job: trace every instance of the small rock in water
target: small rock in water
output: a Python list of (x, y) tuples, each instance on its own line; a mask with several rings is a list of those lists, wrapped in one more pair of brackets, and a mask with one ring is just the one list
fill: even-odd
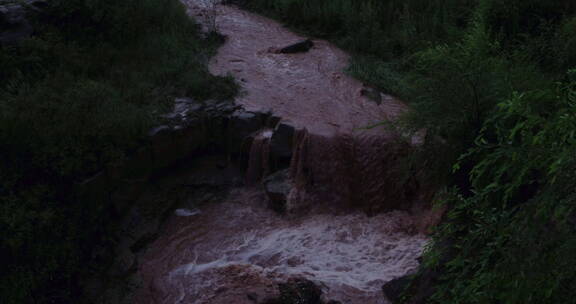
[(293, 53), (297, 53), (308, 52), (314, 45), (314, 43), (309, 39), (305, 39), (307, 40), (297, 43), (296, 43), (278, 50), (278, 53), (288, 54)]
[(188, 209), (176, 209), (175, 211), (175, 215), (183, 217), (187, 217), (197, 215), (201, 213), (201, 211), (196, 209), (192, 210)]

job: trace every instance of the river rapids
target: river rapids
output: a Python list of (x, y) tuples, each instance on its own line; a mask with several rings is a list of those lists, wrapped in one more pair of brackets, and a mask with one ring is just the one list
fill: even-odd
[[(289, 196), (295, 206), (315, 206), (295, 215), (281, 216), (268, 209), (266, 194), (256, 186), (237, 187), (218, 203), (205, 205), (193, 210), (179, 209), (167, 222), (160, 236), (147, 250), (139, 269), (144, 285), (133, 296), (133, 303), (168, 304), (254, 304), (276, 294), (278, 283), (296, 277), (311, 280), (323, 289), (323, 298), (339, 301), (343, 304), (389, 304), (380, 289), (385, 282), (414, 271), (427, 240), (419, 228), (421, 217), (401, 208), (402, 199), (390, 178), (398, 152), (390, 143), (394, 136), (381, 128), (366, 129), (367, 125), (393, 120), (407, 107), (400, 102), (383, 94), (381, 102), (377, 103), (362, 94), (364, 84), (344, 74), (349, 58), (346, 54), (326, 41), (314, 40), (314, 46), (309, 52), (296, 54), (279, 54), (274, 50), (305, 39), (271, 20), (229, 5), (217, 5), (205, 0), (185, 0), (189, 14), (201, 22), (205, 28), (217, 30), (228, 38), (210, 64), (211, 73), (219, 75), (231, 74), (241, 83), (244, 93), (235, 101), (249, 111), (270, 112), (297, 129), (290, 171), (295, 186)], [(261, 170), (249, 169), (248, 175), (257, 176)], [(265, 131), (259, 143), (266, 142), (270, 134)]]

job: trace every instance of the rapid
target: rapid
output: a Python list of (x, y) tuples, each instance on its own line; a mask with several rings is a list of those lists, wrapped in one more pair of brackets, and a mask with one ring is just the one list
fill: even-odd
[(380, 289), (385, 282), (414, 271), (428, 239), (423, 232), (428, 220), (426, 212), (405, 202), (422, 200), (417, 183), (401, 183), (396, 181), (402, 168), (397, 165), (398, 160), (411, 146), (397, 143), (395, 133), (384, 128), (365, 128), (383, 121), (394, 121), (407, 107), (395, 98), (381, 94), (382, 102), (375, 102), (362, 93), (366, 86), (345, 74), (348, 55), (326, 41), (314, 40), (314, 46), (308, 53), (280, 54), (274, 50), (305, 39), (269, 19), (240, 9), (231, 5), (219, 5), (206, 0), (183, 0), (190, 14), (209, 30), (216, 30), (228, 38), (210, 64), (210, 71), (217, 75), (232, 75), (241, 85), (244, 92), (234, 101), (248, 111), (269, 112), (297, 130), (294, 135), (289, 170), (292, 187), (288, 196), (289, 213), (280, 215), (268, 208), (268, 199), (258, 182), (268, 174), (268, 146), (273, 130), (266, 129), (255, 135), (248, 161), (245, 186), (237, 186), (217, 203), (185, 206), (168, 219), (160, 236), (149, 247), (138, 270), (144, 285), (134, 294), (133, 303), (199, 304), (260, 303), (278, 293), (277, 284), (293, 277), (301, 277), (312, 281), (322, 288), (324, 300), (334, 300), (346, 304), (389, 304)]

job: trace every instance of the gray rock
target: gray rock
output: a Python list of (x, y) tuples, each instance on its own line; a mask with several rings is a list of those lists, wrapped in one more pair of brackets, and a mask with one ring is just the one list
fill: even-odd
[(281, 122), (276, 128), (272, 136), (270, 143), (270, 151), (272, 156), (276, 158), (285, 159), (289, 159), (292, 157), (293, 143), (293, 139), (295, 132), (295, 128), (289, 124)]
[(173, 112), (168, 115), (174, 117), (184, 120), (188, 119), (192, 115), (196, 114), (197, 116), (206, 106), (201, 102), (195, 100), (191, 98), (184, 97), (182, 98), (176, 98)]
[(290, 208), (287, 205), (287, 198), (292, 186), (289, 177), (289, 169), (284, 169), (286, 170), (279, 171), (271, 175), (264, 180), (264, 185), (266, 193), (269, 199), (269, 207), (273, 210), (279, 213), (284, 213), (288, 212)]
[(309, 39), (305, 39), (307, 40), (301, 42), (290, 45), (283, 48), (278, 51), (280, 53), (289, 54), (293, 53), (297, 53), (308, 52), (314, 45), (314, 43)]
[(212, 117), (226, 117), (232, 115), (234, 111), (240, 110), (240, 106), (236, 105), (234, 102), (226, 100), (222, 101), (213, 100), (209, 100), (205, 102), (206, 107), (204, 111), (207, 116)]

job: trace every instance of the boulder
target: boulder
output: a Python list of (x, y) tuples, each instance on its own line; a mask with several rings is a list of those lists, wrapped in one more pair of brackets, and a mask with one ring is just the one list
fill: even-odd
[(278, 50), (278, 53), (288, 54), (295, 53), (299, 53), (308, 52), (314, 45), (314, 44), (311, 39), (306, 39), (306, 40), (287, 46)]
[(279, 123), (274, 132), (270, 141), (270, 149), (271, 155), (275, 158), (282, 160), (290, 160), (292, 156), (293, 144), (293, 139), (295, 132), (295, 128), (287, 123), (283, 122)]
[(383, 285), (382, 288), (384, 295), (393, 303), (398, 303), (402, 296), (404, 292), (410, 284), (412, 280), (412, 276), (402, 276), (404, 277), (397, 278), (390, 281)]
[(267, 177), (264, 181), (264, 187), (267, 195), (269, 199), (269, 207), (273, 210), (277, 212), (282, 214), (288, 212), (290, 208), (287, 205), (287, 198), (292, 186), (289, 177), (289, 170), (285, 169), (277, 172)]

